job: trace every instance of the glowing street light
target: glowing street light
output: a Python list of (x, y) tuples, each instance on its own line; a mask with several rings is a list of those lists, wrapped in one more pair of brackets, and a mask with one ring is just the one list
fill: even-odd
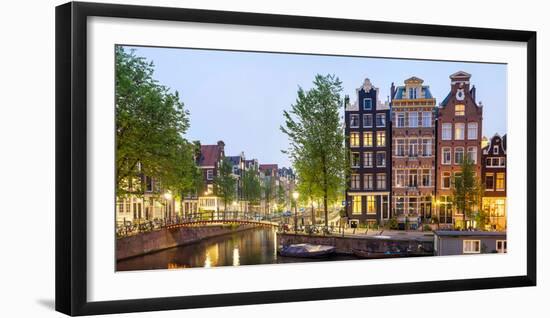
[(298, 220), (297, 211), (297, 200), (299, 196), (299, 193), (296, 191), (295, 190), (292, 194), (293, 197), (295, 201), (295, 209), (294, 228), (296, 234), (297, 232), (297, 224)]

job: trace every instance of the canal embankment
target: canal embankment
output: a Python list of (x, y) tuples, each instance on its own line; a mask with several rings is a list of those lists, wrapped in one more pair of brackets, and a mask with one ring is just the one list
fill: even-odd
[(402, 251), (433, 253), (434, 242), (432, 234), (416, 235), (409, 237), (405, 235), (380, 236), (369, 236), (353, 235), (343, 236), (334, 234), (332, 235), (316, 235), (285, 233), (279, 233), (277, 236), (279, 246), (285, 246), (293, 244), (309, 243), (310, 244), (335, 246), (337, 254), (353, 254), (353, 250), (358, 250), (378, 252), (384, 252), (396, 248)]
[(260, 227), (259, 225), (251, 224), (221, 224), (217, 225), (212, 225), (185, 227), (179, 227), (165, 228), (158, 230), (116, 239), (116, 257), (117, 261), (151, 253), (180, 246), (196, 243), (202, 240), (215, 237), (248, 230)]

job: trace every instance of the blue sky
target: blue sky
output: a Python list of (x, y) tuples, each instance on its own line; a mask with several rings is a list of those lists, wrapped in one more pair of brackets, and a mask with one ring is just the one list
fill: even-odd
[(376, 58), (266, 53), (170, 48), (138, 47), (125, 47), (136, 49), (136, 54), (154, 62), (155, 68), (154, 78), (164, 85), (180, 92), (180, 97), (191, 114), (191, 126), (186, 135), (188, 140), (200, 140), (202, 144), (213, 144), (220, 139), (226, 143), (226, 155), (235, 155), (243, 151), (248, 159), (256, 158), (262, 163), (275, 163), (281, 166), (290, 166), (290, 160), (280, 151), (287, 148), (288, 140), (279, 128), (283, 121), (282, 112), (295, 102), (298, 87), (311, 88), (315, 74), (336, 74), (343, 83), (343, 94), (349, 94), (352, 102), (356, 99), (355, 90), (362, 85), (364, 78), (369, 77), (374, 86), (379, 87), (381, 100), (385, 101), (389, 94), (391, 83), (402, 86), (404, 80), (414, 75), (423, 79), (425, 85), (429, 85), (438, 105), (450, 90), (450, 74), (462, 70), (472, 74), (471, 83), (477, 87), (477, 100), (484, 104), (483, 135), (489, 137), (497, 133), (506, 134), (506, 65), (498, 64), (411, 60)]

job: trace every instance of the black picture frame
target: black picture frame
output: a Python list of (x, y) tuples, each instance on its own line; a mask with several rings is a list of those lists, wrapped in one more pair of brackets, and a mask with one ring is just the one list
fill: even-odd
[[(55, 302), (56, 310), (69, 315), (84, 315), (242, 305), (377, 296), (456, 291), (526, 286), (536, 286), (536, 32), (511, 30), (357, 20), (205, 10), (160, 7), (71, 2), (56, 7), (56, 161), (56, 291)], [(92, 16), (157, 20), (198, 22), (255, 26), (294, 28), (440, 37), (524, 42), (527, 46), (527, 161), (525, 166), (527, 182), (527, 205), (525, 210), (527, 221), (527, 275), (520, 276), (356, 286), (284, 290), (210, 295), (170, 297), (92, 302), (87, 302), (87, 217), (87, 103), (87, 18)]]

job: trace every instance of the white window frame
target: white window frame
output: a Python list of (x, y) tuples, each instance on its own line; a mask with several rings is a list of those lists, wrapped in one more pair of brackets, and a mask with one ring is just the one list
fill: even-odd
[(207, 169), (206, 174), (207, 181), (208, 180), (213, 180), (214, 174), (214, 173), (213, 169)]
[[(361, 163), (361, 156), (360, 152), (352, 152), (351, 155), (351, 168), (359, 168)], [(358, 158), (357, 164), (354, 164), (354, 158), (356, 154)]]
[[(361, 143), (361, 134), (358, 132), (357, 132), (353, 131), (355, 132), (350, 132), (350, 147), (352, 148), (356, 148), (360, 147)], [(352, 138), (352, 134), (353, 136), (357, 136), (356, 141), (357, 139), (357, 143), (356, 144), (352, 143), (352, 140), (354, 140), (354, 138)]]
[[(418, 112), (414, 111), (415, 112), (409, 112), (408, 115), (408, 127), (413, 128), (417, 128), (418, 126)], [(414, 114), (416, 116), (411, 116)]]
[[(442, 172), (441, 179), (441, 188), (444, 189), (450, 189), (451, 187), (452, 182), (451, 177), (451, 173), (449, 172)], [(444, 181), (447, 176), (449, 179), (449, 187), (445, 187), (445, 181)]]
[[(386, 136), (385, 131), (377, 131), (376, 134), (376, 147), (385, 147), (386, 145), (387, 140)], [(384, 139), (383, 137), (384, 142), (382, 145), (380, 142), (381, 138), (378, 137), (381, 135), (383, 135)]]
[[(431, 138), (421, 138), (422, 142), (421, 153), (423, 157), (428, 157), (432, 156), (432, 142)], [(427, 149), (429, 151), (424, 151)], [(428, 143), (425, 143), (426, 142)]]
[[(374, 135), (372, 131), (367, 131), (363, 132), (363, 140), (362, 138), (363, 143), (363, 147), (369, 148), (374, 146)], [(366, 142), (365, 144), (365, 136), (368, 136), (366, 135), (370, 135), (370, 144), (369, 146)]]
[[(386, 114), (384, 113), (377, 113), (375, 119), (375, 123), (376, 127), (386, 127)], [(382, 119), (381, 122), (383, 124), (379, 125), (378, 124), (378, 119), (379, 115)]]
[[(350, 114), (349, 116), (350, 128), (359, 128), (360, 126), (359, 114)], [(357, 117), (357, 125), (352, 125), (352, 119), (353, 117)]]
[[(366, 214), (376, 214), (376, 197), (373, 195), (367, 195), (366, 197), (365, 195), (366, 207)], [(375, 207), (371, 210), (369, 210), (369, 202), (371, 202), (374, 204), (371, 206)]]
[[(404, 128), (406, 125), (406, 120), (405, 113), (403, 112), (396, 112), (396, 127), (400, 128)], [(400, 123), (400, 117), (402, 117), (403, 124), (401, 126)]]
[[(464, 140), (465, 138), (465, 124), (463, 123), (455, 123), (454, 132), (454, 140)], [(459, 136), (458, 132), (462, 132), (461, 133)]]
[(457, 150), (461, 149), (462, 151), (462, 157), (463, 161), (465, 157), (464, 147), (455, 147), (454, 150), (454, 159), (453, 163), (456, 165), (459, 165), (463, 163), (461, 162), (457, 162), (457, 158), (458, 158), (457, 154)]
[(363, 188), (366, 190), (373, 190), (374, 184), (374, 177), (372, 173), (367, 173), (363, 175)]
[(422, 122), (422, 127), (432, 127), (432, 112), (422, 112), (422, 119), (421, 124)]
[[(470, 140), (477, 140), (478, 138), (478, 123), (476, 122), (471, 122), (467, 124), (467, 139)], [(473, 132), (473, 135), (470, 133)]]
[[(373, 118), (372, 114), (363, 114), (363, 127), (366, 128), (372, 128), (373, 126)], [(365, 124), (369, 121), (365, 120), (366, 117), (370, 117), (370, 125)]]
[[(395, 154), (396, 157), (405, 157), (407, 154), (407, 143), (405, 139), (401, 138), (402, 139), (396, 139)], [(403, 153), (401, 154), (400, 155), (398, 149), (399, 151), (400, 142), (402, 142), (403, 149)]]
[[(442, 140), (452, 140), (453, 132), (452, 124), (450, 123), (442, 123)], [(447, 135), (446, 133), (447, 131)]]
[[(403, 188), (407, 186), (407, 181), (406, 171), (402, 169), (397, 169), (396, 172), (395, 177), (396, 175), (395, 186), (397, 188)], [(402, 177), (401, 180), (403, 181), (400, 185), (398, 181), (400, 178), (400, 177)]]
[[(368, 111), (372, 110), (373, 106), (372, 98), (364, 98), (363, 101), (363, 110), (370, 110)], [(369, 100), (370, 102), (370, 108), (366, 108), (366, 101)]]
[[(442, 151), (441, 156), (441, 164), (444, 165), (451, 165), (452, 163), (452, 151), (451, 147), (442, 147), (441, 150)], [(445, 151), (448, 150), (449, 156), (449, 160), (450, 161), (446, 162), (445, 157)]]
[[(463, 240), (463, 254), (477, 254), (481, 253), (481, 241), (479, 240)], [(478, 249), (477, 250), (473, 250), (472, 247), (473, 247), (476, 242), (477, 244)], [(469, 247), (468, 249), (466, 248)]]
[[(371, 151), (367, 151), (363, 153), (363, 166), (366, 168), (372, 168), (373, 166), (373, 161), (374, 163), (373, 156), (373, 152)], [(371, 155), (369, 157), (370, 160), (367, 159), (367, 155)], [(370, 165), (369, 162), (369, 161), (370, 161)]]
[[(497, 253), (507, 253), (507, 240), (496, 240), (495, 247)], [(501, 247), (499, 250), (499, 243), (501, 243)]]
[[(376, 167), (386, 167), (387, 162), (386, 164), (387, 159), (386, 152), (384, 151), (377, 151), (374, 160), (376, 164)], [(378, 165), (378, 154), (383, 154), (384, 156), (384, 164), (382, 165)]]
[[(473, 146), (469, 146), (467, 149), (466, 153), (468, 159), (470, 157), (470, 153), (472, 153), (474, 154), (472, 162), (474, 163), (472, 164), (477, 164), (477, 147)], [(473, 149), (474, 151), (472, 152), (469, 150)]]

